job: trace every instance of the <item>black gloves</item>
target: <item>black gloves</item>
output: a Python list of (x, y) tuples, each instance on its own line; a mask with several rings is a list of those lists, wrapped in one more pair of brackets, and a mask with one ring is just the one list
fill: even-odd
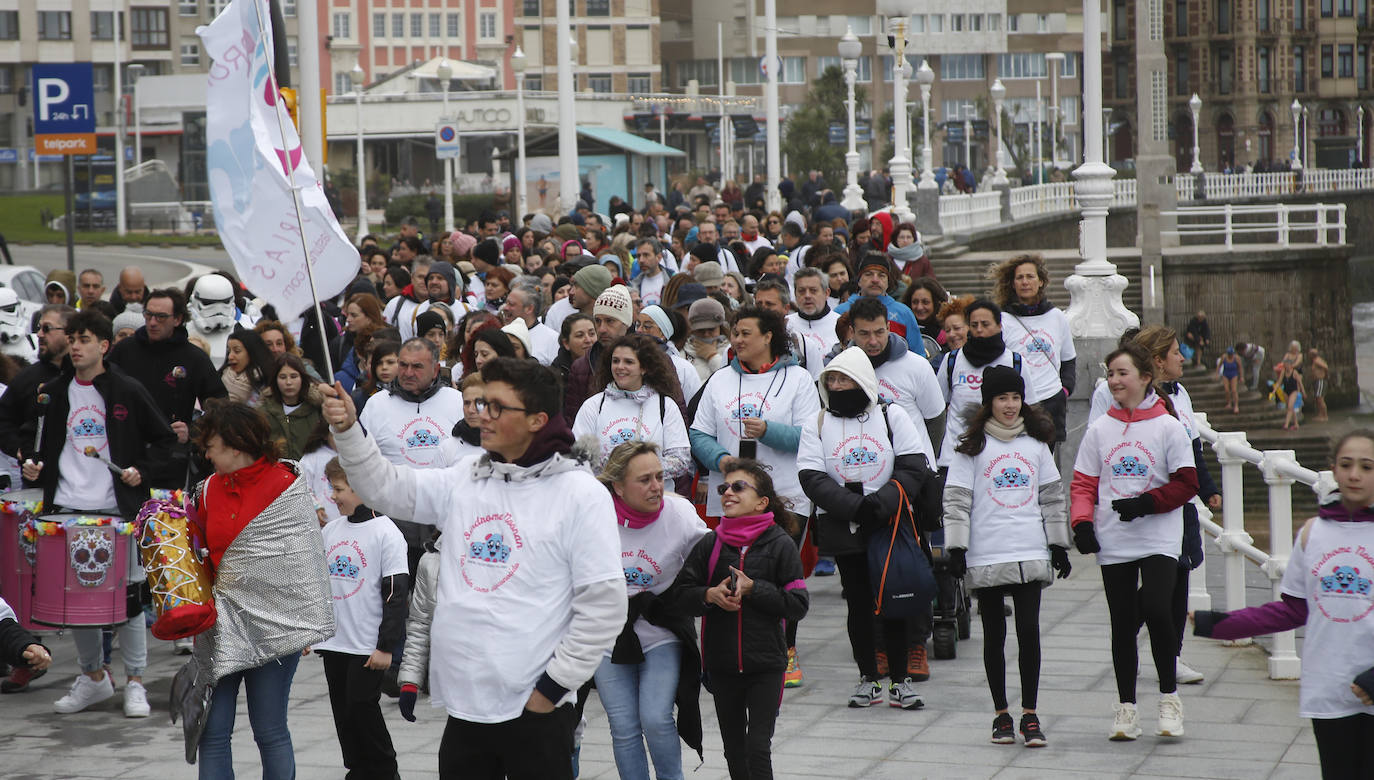
[(881, 503), (875, 494), (869, 494), (862, 498), (853, 518), (858, 525), (869, 534), (886, 523), (888, 518), (884, 517)]
[(1112, 508), (1120, 515), (1120, 519), (1124, 522), (1129, 522), (1137, 518), (1155, 513), (1155, 503), (1153, 497), (1148, 494), (1142, 494), (1136, 497), (1125, 499), (1117, 499), (1112, 502)]
[(1370, 695), (1374, 695), (1374, 666), (1357, 675), (1353, 681), (1358, 686)]
[(1071, 566), (1066, 548), (1058, 546), (1050, 546), (1051, 558), (1051, 567), (1056, 573), (1057, 578), (1062, 579), (1067, 578), (1071, 571)]
[(967, 572), (966, 549), (960, 548), (952, 548), (946, 550), (948, 562), (948, 568), (950, 575), (957, 579), (962, 579)]
[(410, 722), (415, 722), (416, 718), (414, 712), (418, 697), (418, 687), (410, 682), (402, 686), (398, 704), (401, 713), (404, 719)]
[(1101, 549), (1096, 537), (1093, 522), (1082, 522), (1073, 526), (1075, 547), (1080, 553), (1085, 554), (1097, 553)]

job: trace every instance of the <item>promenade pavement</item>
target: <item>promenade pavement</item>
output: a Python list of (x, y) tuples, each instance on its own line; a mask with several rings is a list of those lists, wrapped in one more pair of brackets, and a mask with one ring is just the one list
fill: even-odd
[[(1181, 687), (1188, 736), (1170, 741), (1152, 736), (1158, 695), (1146, 635), (1142, 632), (1139, 695), (1145, 736), (1131, 744), (1106, 740), (1115, 695), (1108, 644), (1107, 612), (1097, 568), (1087, 557), (1073, 554), (1073, 577), (1046, 590), (1041, 617), (1043, 658), (1039, 708), (1050, 746), (1040, 749), (989, 744), (992, 711), (981, 665), (981, 628), (975, 615), (972, 640), (961, 642), (956, 660), (932, 661), (932, 680), (919, 686), (927, 704), (923, 710), (848, 709), (844, 703), (857, 678), (845, 635), (845, 613), (837, 578), (811, 578), (812, 610), (799, 631), (805, 686), (787, 691), (773, 744), (777, 778), (861, 778), (865, 780), (932, 778), (1265, 778), (1298, 780), (1320, 776), (1310, 724), (1297, 718), (1298, 682), (1267, 680), (1265, 653), (1257, 646), (1233, 647), (1189, 636), (1185, 642), (1185, 660), (1207, 675), (1204, 684)], [(27, 693), (0, 697), (0, 776), (9, 780), (142, 778), (165, 780), (195, 777), (196, 769), (183, 762), (180, 726), (171, 726), (166, 712), (170, 678), (183, 659), (171, 654), (171, 643), (152, 640), (147, 678), (154, 715), (141, 721), (123, 718), (120, 695), (85, 712), (63, 716), (51, 711), (76, 674), (74, 647), (68, 637), (49, 638), (56, 667)], [(300, 780), (344, 778), (320, 661), (312, 656), (303, 658), (292, 689), (290, 719)], [(392, 699), (382, 699), (388, 725), (399, 752), (402, 778), (434, 778), (445, 717), (421, 699), (417, 724), (402, 720)], [(616, 778), (605, 716), (593, 695), (581, 755), (582, 778)], [(706, 742), (704, 767), (684, 749), (685, 775), (693, 780), (727, 778), (709, 694), (703, 693)], [(234, 745), (239, 778), (261, 776), (241, 695)], [(1020, 708), (1014, 632), (1008, 632), (1008, 686), (1014, 712)], [(1219, 604), (1220, 554), (1209, 542), (1214, 601)], [(1258, 586), (1249, 594), (1252, 605), (1265, 598)], [(117, 650), (113, 668), (121, 671)]]

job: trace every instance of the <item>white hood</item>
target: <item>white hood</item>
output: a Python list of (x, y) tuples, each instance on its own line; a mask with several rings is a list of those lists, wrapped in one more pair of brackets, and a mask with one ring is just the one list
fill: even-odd
[(850, 346), (830, 361), (821, 372), (818, 380), (820, 397), (822, 406), (828, 408), (829, 400), (829, 391), (825, 383), (826, 374), (833, 372), (842, 374), (852, 379), (864, 390), (870, 401), (870, 405), (877, 403), (879, 398), (878, 385), (876, 374), (866, 353), (859, 346)]

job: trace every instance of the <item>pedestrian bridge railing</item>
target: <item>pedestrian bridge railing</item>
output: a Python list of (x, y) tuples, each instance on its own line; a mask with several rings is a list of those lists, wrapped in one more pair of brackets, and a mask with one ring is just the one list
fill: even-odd
[(939, 220), (942, 230), (946, 233), (957, 233), (980, 227), (994, 226), (1001, 223), (1001, 195), (999, 191), (990, 189), (982, 192), (968, 194), (942, 195), (939, 200)]
[[(1230, 611), (1246, 607), (1247, 566), (1254, 565), (1270, 580), (1273, 600), (1281, 599), (1280, 584), (1292, 551), (1295, 527), (1292, 511), (1292, 485), (1299, 483), (1316, 493), (1319, 505), (1337, 490), (1332, 471), (1316, 472), (1299, 465), (1293, 450), (1258, 450), (1250, 446), (1244, 432), (1218, 432), (1210, 426), (1205, 413), (1195, 413), (1195, 421), (1202, 440), (1211, 446), (1220, 465), (1222, 501), (1221, 524), (1216, 523), (1210, 511), (1198, 501), (1202, 532), (1214, 538), (1223, 555), (1224, 575), (1224, 609)], [(1259, 549), (1244, 526), (1245, 505), (1244, 486), (1248, 465), (1256, 468), (1268, 487), (1269, 551)], [(1274, 634), (1268, 665), (1270, 679), (1297, 679), (1301, 672), (1301, 662), (1297, 653), (1295, 631)], [(1206, 565), (1206, 561), (1190, 578), (1189, 610), (1212, 609), (1211, 596), (1206, 587)]]
[[(1228, 249), (1236, 243), (1265, 243), (1275, 239), (1280, 247), (1295, 243), (1311, 243), (1320, 246), (1346, 243), (1346, 204), (1288, 204), (1279, 202), (1274, 204), (1194, 206), (1183, 207), (1161, 214), (1178, 218), (1177, 228), (1163, 232), (1179, 237), (1182, 244), (1215, 244), (1218, 236)], [(1201, 238), (1201, 241), (1187, 242), (1191, 238)], [(1252, 240), (1241, 241), (1248, 235)]]

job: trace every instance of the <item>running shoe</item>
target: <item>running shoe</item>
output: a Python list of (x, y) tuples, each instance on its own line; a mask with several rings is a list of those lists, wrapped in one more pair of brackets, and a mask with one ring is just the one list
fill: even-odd
[(882, 700), (883, 694), (881, 684), (867, 677), (861, 677), (860, 681), (856, 686), (848, 701), (848, 707), (853, 708), (866, 708)]
[(997, 744), (1015, 744), (1015, 739), (1014, 726), (1012, 716), (1008, 713), (1000, 713), (995, 717), (990, 742)]
[(1139, 723), (1139, 719), (1136, 704), (1129, 702), (1122, 702), (1114, 705), (1114, 720), (1112, 728), (1109, 734), (1109, 739), (1116, 741), (1126, 741), (1138, 739), (1142, 732)]
[(913, 681), (920, 682), (928, 681), (930, 677), (930, 670), (927, 655), (927, 650), (924, 642), (920, 642), (911, 647), (908, 654), (907, 665), (909, 676)]
[(836, 564), (832, 559), (822, 558), (817, 561), (813, 570), (814, 575), (820, 577), (832, 576), (836, 574)]
[(62, 714), (70, 714), (79, 712), (94, 704), (101, 702), (113, 697), (114, 691), (113, 681), (110, 675), (106, 674), (100, 681), (96, 681), (84, 674), (79, 673), (68, 694), (58, 700), (54, 704), (55, 711)]
[(31, 681), (38, 679), (46, 674), (47, 670), (34, 671), (29, 667), (23, 666), (13, 668), (8, 678), (0, 682), (0, 693), (9, 694), (27, 691)]
[(1201, 684), (1204, 680), (1204, 675), (1188, 665), (1179, 657), (1176, 661), (1176, 681), (1180, 684)]
[(147, 698), (146, 688), (139, 682), (131, 680), (126, 684), (124, 695), (124, 703), (123, 707), (126, 718), (144, 718), (150, 716), (150, 708)]
[(1036, 713), (1024, 713), (1020, 722), (1020, 732), (1027, 748), (1043, 747), (1047, 745), (1047, 740), (1042, 730)]
[(892, 682), (889, 688), (888, 702), (890, 707), (900, 708), (906, 710), (919, 709), (924, 706), (923, 699), (917, 691), (914, 682), (910, 676), (899, 682)]
[(796, 647), (792, 647), (788, 649), (788, 660), (784, 678), (784, 687), (789, 688), (794, 688), (801, 687), (803, 683), (803, 673), (800, 666)]
[(1180, 737), (1184, 735), (1183, 708), (1179, 696), (1175, 693), (1161, 694), (1158, 709), (1158, 727), (1156, 732), (1157, 736), (1172, 737)]

